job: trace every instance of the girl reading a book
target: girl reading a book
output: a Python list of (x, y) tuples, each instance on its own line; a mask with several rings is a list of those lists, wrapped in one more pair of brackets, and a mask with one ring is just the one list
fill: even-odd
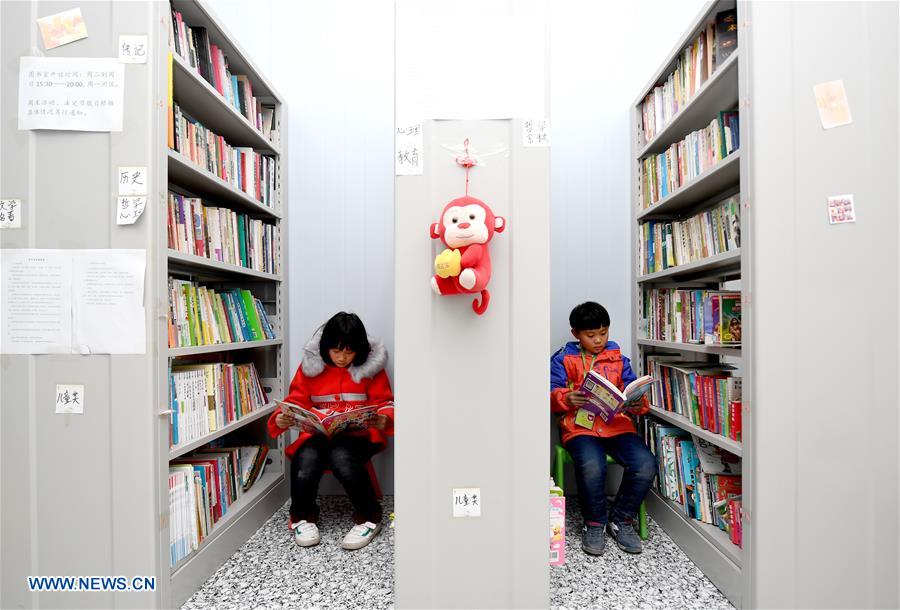
[(352, 411), (364, 406), (378, 406), (377, 413), (364, 425), (349, 427), (331, 436), (309, 426), (301, 426), (300, 419), (279, 409), (268, 420), (269, 433), (275, 438), (292, 427), (300, 427), (299, 437), (284, 450), (290, 462), (291, 483), (290, 528), (296, 543), (303, 547), (316, 545), (321, 541), (318, 529), (319, 509), (317, 502), (318, 486), (324, 472), (329, 468), (344, 488), (354, 508), (354, 525), (343, 539), (341, 546), (352, 551), (366, 546), (382, 528), (382, 510), (368, 468), (368, 463), (372, 456), (386, 447), (386, 437), (393, 434), (393, 394), (384, 368), (388, 355), (383, 343), (368, 336), (360, 318), (355, 314), (339, 312), (326, 322), (305, 345), (302, 359), (284, 402), (310, 413), (322, 420), (337, 413)]

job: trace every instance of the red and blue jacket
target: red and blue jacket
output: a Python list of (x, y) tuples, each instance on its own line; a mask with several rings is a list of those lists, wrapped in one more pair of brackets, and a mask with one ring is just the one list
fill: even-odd
[[(559, 419), (562, 444), (566, 443), (575, 436), (588, 435), (600, 437), (610, 437), (636, 431), (632, 419), (627, 415), (620, 413), (608, 424), (598, 417), (594, 421), (592, 430), (575, 424), (575, 417), (578, 409), (570, 407), (566, 402), (566, 395), (573, 390), (580, 387), (587, 373), (586, 367), (592, 358), (586, 354), (583, 358), (579, 342), (574, 341), (566, 344), (551, 357), (551, 392), (550, 397), (551, 409), (554, 414), (563, 416)], [(592, 368), (614, 384), (621, 390), (636, 378), (628, 358), (622, 355), (619, 346), (610, 340), (603, 351), (595, 357)], [(646, 413), (649, 409), (649, 402), (644, 395), (641, 409), (633, 412), (639, 415)]]

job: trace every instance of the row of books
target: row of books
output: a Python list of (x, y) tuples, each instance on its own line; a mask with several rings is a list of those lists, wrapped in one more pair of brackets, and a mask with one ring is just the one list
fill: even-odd
[(646, 209), (674, 192), (686, 183), (710, 169), (727, 156), (739, 148), (739, 120), (737, 111), (723, 111), (704, 128), (690, 133), (680, 141), (674, 143), (663, 153), (647, 156), (640, 163), (640, 189), (642, 209)]
[(265, 407), (269, 402), (254, 363), (240, 364), (214, 362), (170, 366), (169, 375), (170, 400), (172, 413), (170, 417), (170, 443), (172, 447), (198, 439), (223, 428), (249, 414)]
[(696, 289), (655, 288), (644, 290), (642, 294), (642, 316), (641, 321), (643, 337), (650, 340), (683, 343), (691, 343), (711, 345), (740, 345), (742, 337), (741, 306), (741, 293), (736, 291), (720, 291)]
[(274, 206), (276, 189), (276, 158), (256, 153), (251, 147), (236, 147), (231, 145), (221, 136), (213, 132), (183, 112), (179, 104), (173, 104), (173, 135), (172, 139), (175, 150), (227, 183), (265, 205), (270, 207)]
[(695, 426), (721, 436), (738, 442), (742, 442), (742, 416), (741, 411), (742, 389), (742, 378), (733, 375), (733, 369), (725, 365), (715, 365), (680, 361), (677, 357), (649, 356), (647, 360), (648, 370), (654, 381), (650, 396), (651, 404), (657, 408), (682, 416)]
[(170, 192), (168, 196), (168, 247), (178, 251), (263, 272), (277, 274), (279, 270), (276, 246), (277, 226), (227, 208), (220, 208), (203, 205), (201, 198), (193, 198)]
[(717, 13), (714, 21), (710, 21), (702, 32), (678, 55), (674, 69), (663, 84), (655, 87), (646, 97), (641, 106), (642, 124), (645, 142), (651, 141), (698, 92), (704, 84), (734, 51), (737, 47), (736, 10)]
[(170, 563), (173, 566), (196, 550), (233, 503), (251, 488), (261, 475), (265, 467), (268, 445), (253, 445), (237, 447), (206, 447), (193, 454), (170, 462), (168, 479), (169, 505)]
[(216, 44), (210, 41), (206, 28), (199, 26), (191, 27), (184, 23), (182, 14), (171, 7), (171, 18), (169, 32), (169, 44), (176, 54), (180, 56), (232, 106), (239, 112), (267, 138), (271, 141), (275, 117), (274, 106), (264, 106), (254, 95), (251, 81), (247, 76), (232, 73), (229, 66), (228, 58)]
[(701, 439), (692, 436), (679, 428), (666, 425), (650, 418), (644, 418), (643, 430), (645, 441), (657, 457), (659, 472), (657, 488), (662, 496), (678, 506), (687, 517), (716, 527), (728, 533), (731, 543), (742, 547), (741, 525), (742, 515), (741, 511), (742, 485), (740, 459)]
[(740, 248), (740, 207), (739, 196), (735, 195), (722, 202), (711, 209), (682, 220), (666, 221), (648, 221), (641, 224), (640, 229), (642, 236), (640, 243), (639, 262), (641, 274), (650, 274), (681, 265), (695, 262)]
[(169, 305), (168, 338), (170, 347), (184, 347), (274, 339), (275, 332), (262, 302), (245, 289), (228, 289), (217, 292), (211, 288), (188, 281), (169, 277)]

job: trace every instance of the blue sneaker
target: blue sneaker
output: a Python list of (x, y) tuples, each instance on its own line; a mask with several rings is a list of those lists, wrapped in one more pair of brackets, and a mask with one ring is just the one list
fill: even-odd
[(601, 555), (605, 549), (606, 537), (604, 526), (600, 525), (589, 525), (585, 524), (582, 530), (582, 548), (586, 553), (594, 555)]
[(641, 540), (635, 531), (631, 522), (612, 522), (612, 520), (607, 527), (610, 536), (613, 538), (620, 549), (628, 553), (637, 554), (641, 553), (643, 549)]

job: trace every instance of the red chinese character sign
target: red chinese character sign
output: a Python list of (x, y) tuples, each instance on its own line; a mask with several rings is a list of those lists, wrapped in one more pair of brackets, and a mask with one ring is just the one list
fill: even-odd
[(503, 232), (506, 227), (506, 220), (500, 216), (496, 216), (486, 203), (468, 195), (469, 170), (477, 163), (468, 153), (468, 140), (465, 141), (466, 152), (464, 156), (457, 157), (456, 162), (466, 170), (466, 195), (451, 201), (444, 207), (439, 222), (431, 224), (430, 235), (432, 239), (440, 239), (446, 247), (434, 260), (435, 273), (431, 280), (431, 287), (437, 295), (480, 294), (480, 299), (473, 300), (472, 308), (480, 316), (487, 310), (490, 300), (490, 294), (487, 287), (491, 277), (491, 265), (489, 245), (495, 233)]

